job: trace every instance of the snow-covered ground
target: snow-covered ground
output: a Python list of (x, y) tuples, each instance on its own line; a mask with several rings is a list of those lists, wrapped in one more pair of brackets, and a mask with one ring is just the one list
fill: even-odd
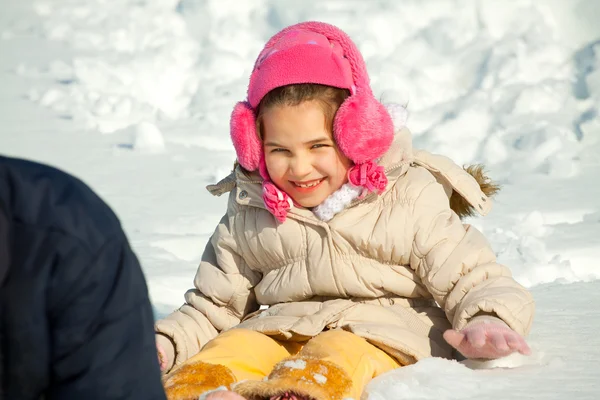
[(314, 18), (339, 25), (355, 39), (366, 58), (376, 94), (384, 101), (407, 103), (416, 146), (451, 156), (459, 163), (484, 163), (503, 187), (490, 216), (469, 221), (486, 233), (503, 263), (511, 266), (517, 279), (532, 290), (539, 307), (529, 340), (535, 352), (530, 358), (514, 357), (491, 364), (460, 364), (434, 358), (375, 379), (367, 390), (371, 399), (595, 399), (600, 397), (600, 310), (600, 115), (600, 0), (426, 0), (318, 1), (266, 0), (44, 0), (6, 2), (0, 16), (0, 153), (49, 163), (72, 173), (88, 182), (117, 212), (145, 269), (157, 315), (164, 315), (181, 304), (206, 241), (223, 212), (225, 199), (212, 197), (203, 187), (228, 174), (235, 156), (228, 137), (228, 116), (235, 101), (243, 99), (252, 62), (266, 39), (285, 25)]

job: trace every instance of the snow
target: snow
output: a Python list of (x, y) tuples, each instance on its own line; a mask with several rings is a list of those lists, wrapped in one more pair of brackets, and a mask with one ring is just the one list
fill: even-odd
[(489, 238), (501, 262), (511, 267), (517, 280), (532, 290), (538, 309), (529, 341), (535, 353), (530, 357), (511, 357), (491, 363), (459, 363), (431, 358), (374, 379), (368, 390), (369, 399), (435, 399), (502, 398), (594, 399), (600, 396), (599, 343), (600, 247), (600, 33), (598, 0), (512, 0), (504, 2), (477, 0), (418, 0), (328, 1), (258, 0), (246, 3), (233, 0), (44, 0), (9, 2), (0, 14), (0, 153), (51, 163), (83, 179), (115, 209), (142, 263), (157, 316), (164, 316), (183, 302), (183, 293), (191, 286), (198, 261), (207, 240), (224, 211), (226, 199), (213, 197), (203, 187), (224, 177), (231, 170), (235, 156), (228, 134), (229, 115), (235, 102), (244, 99), (248, 76), (257, 53), (269, 36), (285, 25), (312, 18), (337, 24), (355, 39), (367, 61), (375, 94), (384, 101), (408, 105), (408, 124), (415, 136), (415, 147), (451, 156), (459, 164), (484, 163), (490, 175), (503, 186), (490, 215), (468, 220)]
[(283, 366), (290, 369), (295, 369), (304, 370), (306, 367), (306, 361), (301, 359), (298, 359), (294, 360), (290, 360), (283, 362)]
[(313, 375), (314, 380), (318, 383), (323, 385), (326, 384), (327, 380), (327, 377), (321, 374), (315, 373)]
[(397, 399), (475, 399), (502, 400), (509, 397), (515, 399), (597, 399), (600, 392), (597, 359), (600, 340), (595, 333), (598, 328), (598, 313), (590, 313), (586, 304), (593, 304), (600, 299), (600, 281), (590, 283), (554, 284), (533, 287), (538, 307), (535, 325), (530, 338), (533, 354), (528, 357), (517, 355), (490, 362), (459, 362), (433, 358), (424, 360), (414, 365), (397, 369), (374, 379), (366, 389), (370, 400)]
[(202, 394), (198, 399), (199, 400), (206, 400), (209, 394), (216, 392), (222, 391), (226, 391), (229, 389), (225, 386), (221, 386), (213, 390), (208, 391)]
[(165, 145), (163, 135), (157, 126), (149, 122), (143, 121), (133, 126), (127, 127), (125, 130), (131, 135), (133, 143), (131, 144), (131, 148), (138, 151), (156, 153), (165, 149)]

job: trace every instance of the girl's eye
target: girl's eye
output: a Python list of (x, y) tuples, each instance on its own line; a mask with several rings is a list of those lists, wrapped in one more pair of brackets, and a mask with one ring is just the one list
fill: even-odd
[(282, 152), (286, 152), (289, 150), (282, 148), (276, 148), (272, 150), (271, 149), (271, 153)]
[(328, 147), (328, 145), (324, 144), (314, 144), (311, 148), (311, 149), (315, 149), (319, 148)]

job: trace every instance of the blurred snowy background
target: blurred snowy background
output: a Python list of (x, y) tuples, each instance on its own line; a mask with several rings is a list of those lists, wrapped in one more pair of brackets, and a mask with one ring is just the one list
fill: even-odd
[(0, 153), (50, 163), (84, 179), (113, 207), (121, 219), (146, 272), (157, 315), (163, 315), (180, 305), (193, 276), (205, 243), (224, 211), (225, 198), (212, 198), (203, 187), (227, 175), (235, 157), (228, 135), (228, 119), (234, 102), (243, 99), (253, 61), (266, 39), (284, 26), (304, 20), (320, 20), (338, 25), (352, 36), (365, 56), (375, 93), (382, 101), (408, 104), (415, 146), (450, 156), (460, 164), (483, 163), (503, 188), (489, 217), (469, 220), (488, 236), (501, 262), (511, 266), (517, 279), (532, 290), (539, 306), (530, 342), (536, 353), (530, 358), (513, 357), (494, 364), (461, 364), (433, 359), (394, 372), (374, 381), (369, 390), (371, 399), (503, 399), (507, 398), (596, 399), (600, 397), (600, 342), (598, 332), (600, 328), (600, 176), (600, 0), (360, 0), (299, 1), (283, 0), (52, 0), (4, 2), (0, 22)]

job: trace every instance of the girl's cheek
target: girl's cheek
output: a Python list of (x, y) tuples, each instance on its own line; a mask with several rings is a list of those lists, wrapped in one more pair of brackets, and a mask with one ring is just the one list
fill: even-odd
[(265, 161), (266, 161), (267, 170), (272, 177), (283, 175), (287, 169), (285, 160), (280, 157), (274, 156), (267, 156)]
[(339, 162), (338, 156), (336, 152), (332, 148), (332, 150), (327, 152), (327, 154), (323, 154), (322, 156), (317, 158), (317, 163), (318, 163), (323, 167), (330, 168), (336, 166)]

